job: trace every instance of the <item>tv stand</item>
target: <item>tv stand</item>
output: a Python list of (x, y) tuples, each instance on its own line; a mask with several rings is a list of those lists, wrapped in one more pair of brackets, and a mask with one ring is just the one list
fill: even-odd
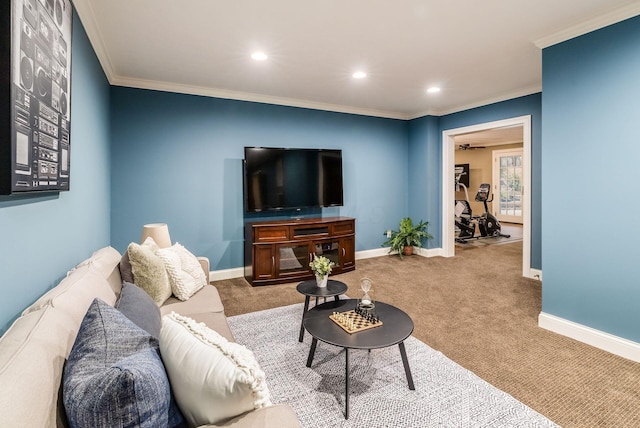
[(331, 276), (355, 270), (355, 219), (347, 217), (329, 217), (327, 218), (313, 218), (249, 222), (245, 226), (245, 277), (250, 284), (254, 286), (300, 281), (315, 278), (308, 264), (314, 257), (323, 255), (335, 263)]

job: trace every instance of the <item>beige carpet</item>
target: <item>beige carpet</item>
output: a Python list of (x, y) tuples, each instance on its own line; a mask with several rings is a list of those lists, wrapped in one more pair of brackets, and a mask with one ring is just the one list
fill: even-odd
[[(455, 258), (437, 258), (407, 257), (401, 261), (395, 255), (357, 261), (356, 271), (332, 277), (349, 285), (348, 295), (357, 298), (360, 278), (366, 276), (372, 279), (376, 299), (398, 306), (410, 314), (415, 324), (414, 336), (489, 382), (562, 426), (569, 427), (640, 427), (640, 364), (619, 357), (537, 327), (537, 319), (541, 306), (541, 283), (521, 277), (522, 243), (476, 247), (471, 251), (460, 251)], [(301, 302), (305, 299), (295, 291), (296, 283), (252, 288), (243, 278), (214, 282), (221, 294), (228, 316)]]

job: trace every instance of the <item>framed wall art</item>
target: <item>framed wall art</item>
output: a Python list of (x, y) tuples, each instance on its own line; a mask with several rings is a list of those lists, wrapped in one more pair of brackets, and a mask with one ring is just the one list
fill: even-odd
[(71, 81), (72, 6), (70, 0), (7, 0), (0, 7), (1, 24), (0, 73), (0, 194), (9, 194), (69, 190), (70, 165), (71, 127), (70, 107)]

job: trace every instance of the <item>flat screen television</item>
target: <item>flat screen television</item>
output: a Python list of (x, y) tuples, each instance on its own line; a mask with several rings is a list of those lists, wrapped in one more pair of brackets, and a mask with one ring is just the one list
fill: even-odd
[(244, 206), (246, 212), (252, 212), (338, 206), (343, 206), (342, 151), (335, 149), (306, 149), (245, 147), (244, 168)]

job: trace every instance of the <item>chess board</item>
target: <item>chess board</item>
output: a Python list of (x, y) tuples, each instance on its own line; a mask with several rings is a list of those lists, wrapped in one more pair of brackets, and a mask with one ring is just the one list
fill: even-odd
[(368, 320), (353, 310), (340, 313), (336, 312), (328, 317), (349, 334), (355, 333), (377, 327), (383, 325), (382, 321), (372, 322)]

